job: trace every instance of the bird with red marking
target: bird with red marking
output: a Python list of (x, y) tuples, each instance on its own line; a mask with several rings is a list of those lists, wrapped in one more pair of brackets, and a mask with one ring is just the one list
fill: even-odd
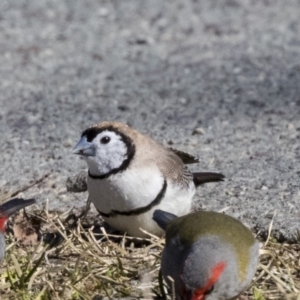
[(221, 213), (200, 211), (179, 217), (167, 212), (160, 210), (156, 210), (153, 215), (153, 218), (162, 229), (166, 230), (166, 242), (162, 255), (161, 270), (162, 274), (170, 289), (174, 291), (178, 300), (216, 300), (237, 299), (246, 288), (248, 288), (255, 274), (257, 268), (259, 256), (259, 242), (253, 237), (252, 232), (239, 221), (227, 215)]
[(5, 254), (6, 245), (4, 233), (5, 233), (6, 225), (9, 217), (13, 214), (21, 209), (36, 203), (37, 202), (33, 199), (27, 199), (27, 200), (20, 198), (15, 198), (6, 202), (0, 206), (0, 261), (2, 260)]

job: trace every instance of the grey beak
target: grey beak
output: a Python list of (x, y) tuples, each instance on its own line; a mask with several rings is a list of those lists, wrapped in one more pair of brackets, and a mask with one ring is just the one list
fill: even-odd
[(95, 146), (92, 143), (88, 142), (86, 136), (83, 136), (79, 141), (73, 149), (71, 153), (85, 156), (95, 156), (96, 152)]

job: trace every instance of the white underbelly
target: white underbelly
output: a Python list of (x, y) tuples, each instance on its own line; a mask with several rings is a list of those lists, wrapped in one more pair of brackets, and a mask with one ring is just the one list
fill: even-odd
[[(147, 180), (143, 180), (143, 175), (133, 181), (126, 175), (126, 179), (118, 174), (102, 180), (97, 180), (89, 178), (88, 183), (89, 196), (97, 210), (105, 214), (109, 214), (113, 211), (126, 212), (145, 207), (155, 200), (162, 189), (164, 184), (164, 178), (159, 176), (152, 177), (147, 174)], [(192, 198), (195, 192), (195, 188), (192, 180), (190, 184), (187, 188), (167, 182), (166, 190), (163, 197), (158, 204), (151, 208), (147, 212), (136, 215), (123, 215), (117, 214), (108, 218), (104, 217), (105, 221), (111, 226), (121, 231), (126, 232), (131, 236), (142, 237), (147, 236), (138, 228), (141, 228), (155, 235), (161, 236), (163, 232), (152, 218), (153, 213), (155, 209), (161, 209), (179, 216), (187, 214), (191, 208)]]
[(129, 211), (137, 208), (146, 206), (154, 200), (162, 189), (164, 183), (164, 179), (159, 173), (155, 172), (146, 169), (138, 172), (128, 171), (109, 176), (109, 178), (100, 180), (96, 179), (88, 178), (88, 185), (89, 197), (99, 211), (104, 213), (108, 213), (113, 210), (122, 211)]

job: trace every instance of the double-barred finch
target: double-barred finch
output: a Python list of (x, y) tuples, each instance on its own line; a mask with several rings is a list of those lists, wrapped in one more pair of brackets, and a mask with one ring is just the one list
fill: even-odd
[(249, 286), (257, 268), (259, 256), (259, 242), (253, 237), (252, 232), (237, 220), (229, 216), (220, 213), (200, 211), (179, 217), (161, 210), (155, 210), (153, 218), (162, 229), (166, 230), (166, 242), (162, 255), (161, 268), (162, 274), (171, 290), (174, 284), (177, 300), (222, 300), (235, 299)]
[(141, 228), (155, 235), (162, 235), (163, 232), (152, 219), (153, 211), (159, 208), (178, 215), (183, 215), (189, 212), (195, 191), (195, 187), (206, 182), (223, 181), (224, 175), (217, 173), (191, 173), (185, 164), (199, 162), (196, 158), (184, 152), (164, 147), (149, 137), (123, 123), (113, 122), (103, 122), (85, 130), (82, 134), (79, 143), (73, 148), (73, 153), (84, 156), (88, 165), (88, 185), (89, 199), (95, 206), (106, 222), (114, 228), (136, 237), (142, 237), (146, 235), (139, 229)]
[(27, 200), (20, 198), (15, 198), (6, 202), (0, 206), (0, 261), (2, 260), (5, 254), (6, 245), (5, 240), (4, 234), (5, 232), (7, 222), (9, 217), (13, 214), (21, 209), (36, 203), (37, 202), (33, 199), (27, 199)]

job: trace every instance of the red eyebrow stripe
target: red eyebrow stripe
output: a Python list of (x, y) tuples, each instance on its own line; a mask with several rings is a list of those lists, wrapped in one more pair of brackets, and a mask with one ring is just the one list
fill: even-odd
[(209, 291), (211, 288), (216, 282), (217, 281), (224, 270), (226, 266), (226, 263), (222, 261), (213, 267), (210, 278), (208, 279), (207, 284), (203, 287), (195, 291), (193, 295), (192, 300), (203, 300), (205, 295), (205, 292)]

